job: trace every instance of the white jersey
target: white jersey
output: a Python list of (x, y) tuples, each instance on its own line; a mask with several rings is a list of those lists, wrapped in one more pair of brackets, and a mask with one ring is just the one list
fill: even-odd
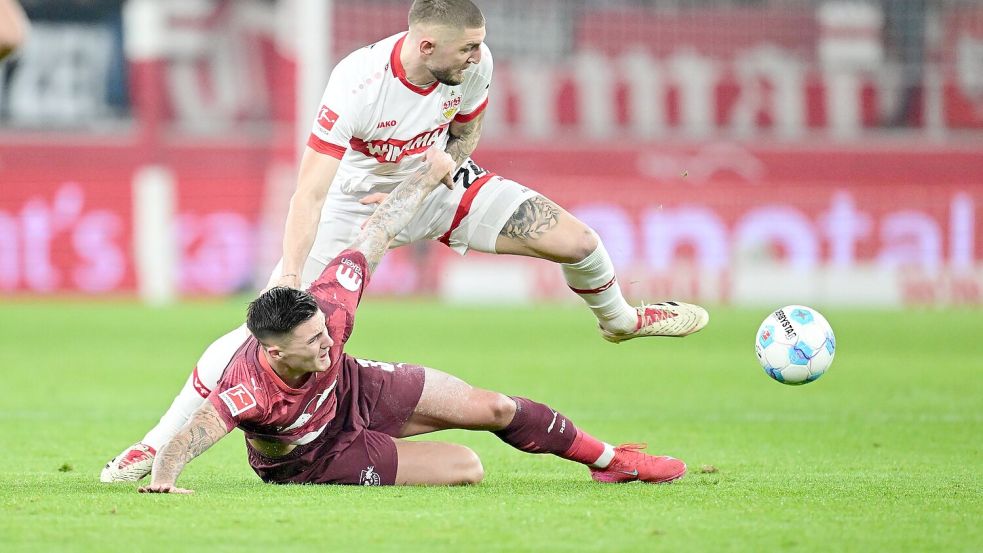
[(493, 62), (488, 48), (482, 43), (480, 63), (467, 67), (461, 85), (451, 86), (437, 82), (426, 88), (418, 87), (407, 80), (399, 55), (406, 33), (404, 32), (355, 51), (339, 62), (331, 73), (308, 144), (314, 150), (340, 159), (341, 163), (331, 189), (332, 194), (360, 195), (370, 192), (388, 192), (422, 166), (424, 152), (431, 146), (446, 147), (451, 121), (468, 122), (478, 116), (487, 105)]

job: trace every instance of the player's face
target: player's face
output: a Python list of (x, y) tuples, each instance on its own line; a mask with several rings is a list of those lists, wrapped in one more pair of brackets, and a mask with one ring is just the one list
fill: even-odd
[(479, 63), (481, 58), (480, 46), (485, 37), (485, 28), (456, 30), (444, 27), (435, 42), (433, 51), (426, 61), (426, 66), (438, 82), (451, 86), (455, 86), (463, 82), (464, 72), (470, 65)]
[(284, 360), (289, 366), (299, 369), (304, 369), (308, 372), (325, 372), (331, 365), (329, 349), (334, 343), (328, 334), (325, 317), (320, 310), (314, 316), (298, 326), (292, 331), (290, 340), (285, 344), (282, 350)]

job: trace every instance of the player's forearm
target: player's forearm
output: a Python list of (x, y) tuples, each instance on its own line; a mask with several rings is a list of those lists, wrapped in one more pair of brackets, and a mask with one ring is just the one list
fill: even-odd
[(439, 184), (439, 180), (435, 180), (431, 172), (431, 166), (429, 162), (393, 190), (368, 220), (356, 239), (353, 248), (359, 250), (365, 255), (370, 271), (374, 271), (387, 250), (390, 243), (415, 215), (426, 198)]
[(173, 486), (184, 467), (194, 456), (190, 454), (190, 445), (191, 439), (190, 434), (186, 429), (181, 431), (176, 435), (163, 447), (158, 452), (154, 460), (151, 475), (151, 486)]
[(297, 186), (291, 198), (285, 226), (283, 242), (283, 263), (281, 276), (290, 275), (295, 276), (295, 284), (300, 285), (302, 271), (315, 239), (322, 209), (332, 183), (340, 165), (340, 160), (307, 147), (301, 160), (298, 176)]
[(299, 197), (296, 193), (291, 200), (286, 222), (283, 241), (283, 258), (282, 275), (296, 275), (299, 281), (306, 260), (313, 245), (320, 220), (320, 214), (323, 201), (319, 202), (313, 201), (309, 198)]
[(462, 129), (458, 131), (458, 134), (451, 134), (445, 151), (453, 158), (456, 168), (461, 166), (464, 161), (469, 158), (477, 146), (482, 129), (484, 113), (481, 113), (478, 117)]
[(207, 402), (197, 411), (183, 428), (160, 450), (155, 458), (152, 470), (151, 486), (173, 486), (186, 464), (201, 454), (228, 433), (224, 424), (211, 404)]

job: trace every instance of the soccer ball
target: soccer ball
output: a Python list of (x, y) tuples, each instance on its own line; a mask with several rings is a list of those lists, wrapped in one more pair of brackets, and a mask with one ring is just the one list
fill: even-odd
[(808, 307), (797, 305), (790, 305), (782, 308), (769, 315), (760, 326), (756, 334), (755, 349), (759, 362), (770, 377), (784, 384), (799, 385), (814, 381), (824, 374), (832, 362), (835, 351), (835, 340), (833, 332), (828, 322), (818, 311)]

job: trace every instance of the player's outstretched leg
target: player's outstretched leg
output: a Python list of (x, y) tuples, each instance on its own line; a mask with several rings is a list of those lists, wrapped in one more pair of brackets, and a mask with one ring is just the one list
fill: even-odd
[(687, 469), (683, 462), (672, 457), (650, 455), (639, 451), (646, 446), (629, 444), (614, 447), (597, 439), (576, 427), (568, 418), (547, 406), (522, 397), (511, 397), (517, 406), (513, 420), (504, 428), (495, 432), (498, 437), (510, 445), (528, 453), (548, 453), (573, 461), (588, 465), (593, 479), (605, 483), (621, 483), (635, 481), (654, 483), (667, 483), (682, 477)]
[(684, 462), (671, 457), (649, 455), (640, 451), (645, 446), (627, 445), (616, 447), (600, 441), (578, 428), (565, 416), (545, 405), (525, 398), (508, 396), (495, 392), (474, 388), (458, 378), (427, 367), (423, 393), (413, 413), (401, 432), (401, 437), (454, 428), (491, 431), (508, 444), (527, 453), (550, 454), (589, 466), (593, 480), (611, 483), (638, 481), (654, 483), (670, 482), (684, 476), (686, 469)]
[(709, 315), (702, 307), (681, 302), (671, 301), (634, 307), (628, 304), (622, 295), (611, 260), (603, 244), (590, 228), (544, 196), (538, 195), (523, 202), (505, 224), (497, 238), (495, 248), (497, 253), (532, 256), (560, 263), (568, 286), (585, 301), (597, 318), (602, 336), (607, 340), (615, 343), (642, 336), (665, 336), (682, 337), (700, 330), (709, 322)]

